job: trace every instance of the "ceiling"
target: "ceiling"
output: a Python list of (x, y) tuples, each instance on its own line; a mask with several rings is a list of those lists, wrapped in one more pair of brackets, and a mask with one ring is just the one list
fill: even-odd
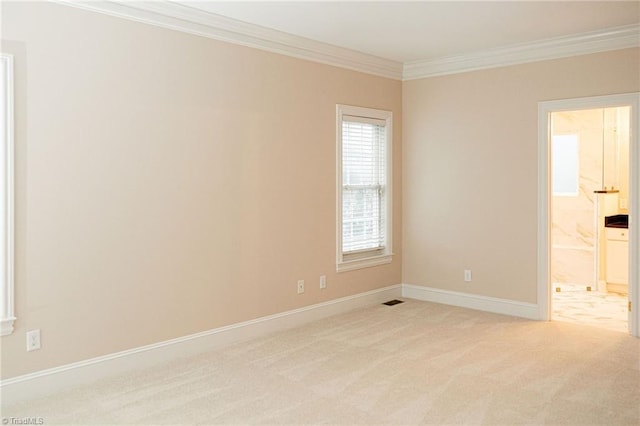
[(241, 21), (403, 63), (462, 55), (554, 38), (640, 23), (640, 1), (610, 1), (507, 1), (497, 2), (475, 1), (429, 1), (413, 2), (393, 1), (381, 2), (359, 1), (334, 2), (300, 1), (277, 2), (267, 1), (252, 2), (190, 1), (173, 1), (181, 5)]

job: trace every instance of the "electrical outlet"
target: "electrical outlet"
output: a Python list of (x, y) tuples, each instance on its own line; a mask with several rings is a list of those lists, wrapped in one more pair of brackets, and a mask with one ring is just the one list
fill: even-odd
[(472, 280), (472, 271), (470, 270), (464, 270), (464, 281), (467, 282), (471, 282)]
[(326, 288), (326, 275), (321, 275), (320, 278), (319, 282), (321, 290)]
[(41, 349), (40, 330), (38, 329), (36, 330), (32, 330), (27, 332), (26, 335), (26, 347), (27, 351), (31, 351)]
[(304, 293), (304, 280), (298, 280), (297, 285), (297, 293), (300, 294)]

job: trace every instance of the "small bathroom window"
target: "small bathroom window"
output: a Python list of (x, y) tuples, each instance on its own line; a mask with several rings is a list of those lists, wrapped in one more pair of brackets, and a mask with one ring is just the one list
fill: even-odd
[(579, 143), (577, 134), (568, 134), (566, 135), (554, 135), (552, 138), (552, 188), (554, 196), (578, 196), (579, 192)]

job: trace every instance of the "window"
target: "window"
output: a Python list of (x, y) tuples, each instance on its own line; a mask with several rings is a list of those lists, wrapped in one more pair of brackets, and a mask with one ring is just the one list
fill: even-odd
[(0, 308), (1, 336), (13, 333), (14, 315), (13, 290), (13, 56), (5, 54), (0, 54), (0, 137), (1, 141), (0, 150), (0, 258), (1, 265), (0, 278)]
[(345, 271), (383, 264), (391, 262), (392, 197), (391, 190), (392, 112), (341, 105), (337, 105), (337, 272)]
[(553, 135), (552, 140), (552, 188), (554, 196), (578, 196), (579, 192), (579, 150), (578, 135), (574, 134), (566, 135)]

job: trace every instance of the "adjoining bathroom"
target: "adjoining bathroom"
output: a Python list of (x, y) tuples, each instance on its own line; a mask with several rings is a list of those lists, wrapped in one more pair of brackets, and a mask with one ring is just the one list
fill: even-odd
[(630, 107), (616, 107), (585, 110), (554, 112), (551, 117), (551, 178), (552, 186), (551, 213), (552, 222), (551, 239), (552, 319), (611, 329), (623, 332), (628, 332), (628, 289), (629, 253), (628, 230)]

